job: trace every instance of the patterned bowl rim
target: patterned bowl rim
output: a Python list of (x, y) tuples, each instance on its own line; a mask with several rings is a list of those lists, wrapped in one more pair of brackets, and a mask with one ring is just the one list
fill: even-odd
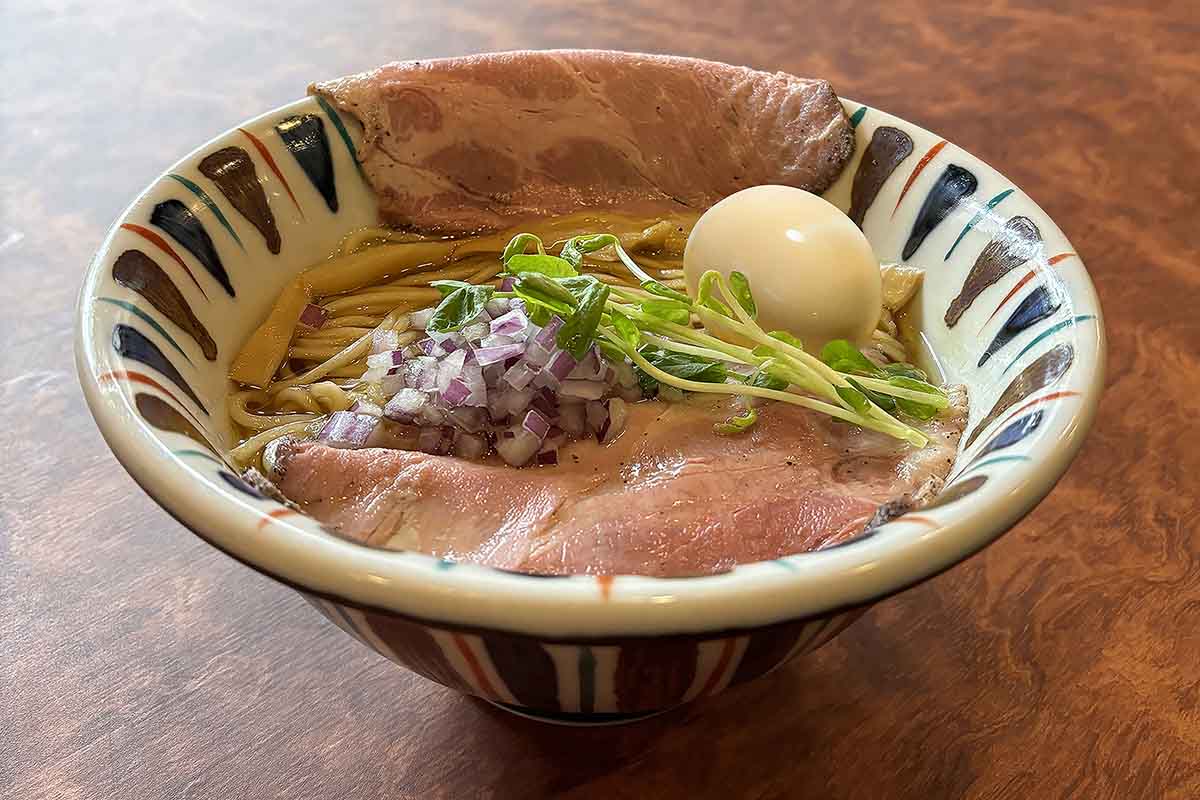
[[(724, 574), (682, 578), (655, 578), (633, 575), (540, 577), (445, 561), (422, 554), (374, 549), (337, 538), (306, 517), (281, 513), (282, 505), (234, 491), (174, 453), (138, 413), (128, 390), (97, 380), (113, 360), (104, 333), (95, 331), (93, 300), (120, 225), (168, 174), (229, 139), (238, 130), (313, 108), (313, 98), (305, 98), (259, 115), (197, 147), (149, 185), (114, 222), (86, 273), (76, 311), (75, 362), (87, 403), (115, 457), (143, 489), (176, 520), (214, 546), (257, 571), (305, 593), (347, 605), (467, 630), (502, 630), (549, 639), (601, 641), (618, 638), (741, 631), (866, 605), (922, 582), (974, 554), (1005, 533), (1049, 493), (1077, 453), (1096, 414), (1104, 378), (1105, 344), (1099, 300), (1080, 259), (1074, 259), (1070, 302), (1097, 324), (1063, 331), (1076, 348), (1074, 367), (1063, 382), (1078, 395), (1070, 411), (1057, 406), (1034, 436), (1022, 443), (1024, 455), (999, 457), (1018, 462), (987, 476), (986, 486), (963, 503), (970, 490), (884, 526), (876, 534), (827, 550), (742, 565)], [(901, 126), (913, 136), (936, 141), (938, 137), (911, 123), (842, 98), (856, 126), (868, 110), (879, 124)], [(1006, 180), (978, 158), (940, 140), (955, 157), (983, 174)], [(947, 487), (953, 489), (977, 466), (960, 455)], [(1065, 242), (1046, 214), (1030, 199), (1026, 207)], [(850, 174), (863, 148), (861, 143), (845, 173)], [(968, 430), (979, 423), (973, 410)]]

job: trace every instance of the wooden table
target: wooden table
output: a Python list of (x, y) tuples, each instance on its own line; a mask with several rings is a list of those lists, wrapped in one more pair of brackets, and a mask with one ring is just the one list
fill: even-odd
[[(1200, 217), (1199, 8), (1195, 2), (1080, 3), (1051, 10), (1036, 3), (888, 4), (790, 3), (651, 2), (490, 4), (185, 2), (106, 4), (7, 0), (0, 11), (0, 441), (6, 480), (0, 495), (0, 798), (469, 798), (473, 797), (1172, 798), (1200, 797), (1200, 426), (1200, 262), (1195, 244)], [(877, 608), (817, 655), (720, 697), (631, 728), (576, 731), (518, 720), (395, 668), (331, 627), (298, 597), (203, 545), (142, 494), (107, 451), (84, 406), (70, 359), (74, 303), (81, 273), (108, 225), (129, 200), (180, 154), (244, 118), (301, 95), (307, 82), (401, 59), (548, 44), (671, 51), (831, 78), (840, 92), (931, 128), (997, 166), (1038, 200), (1072, 237), (1096, 280), (1107, 315), (1111, 352), (1107, 395), (1085, 451), (1051, 497), (1000, 543), (967, 563)]]

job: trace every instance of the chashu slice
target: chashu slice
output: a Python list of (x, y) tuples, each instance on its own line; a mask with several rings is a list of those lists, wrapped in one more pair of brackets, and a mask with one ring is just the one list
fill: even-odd
[(685, 403), (646, 402), (633, 405), (625, 432), (613, 443), (576, 442), (562, 449), (558, 465), (521, 469), (417, 452), (379, 449), (341, 450), (316, 442), (289, 444), (278, 453), (275, 478), (281, 491), (304, 511), (348, 538), (369, 545), (421, 551), (451, 559), (540, 574), (633, 574), (677, 576), (718, 573), (738, 564), (819, 549), (843, 540), (933, 496), (950, 469), (965, 420), (965, 393), (955, 390), (951, 407), (923, 427), (932, 441), (919, 451), (882, 435), (831, 422), (822, 416), (780, 403), (762, 407), (758, 425), (741, 436), (718, 436), (711, 426), (731, 413), (728, 399), (701, 397)]
[(357, 157), (379, 198), (382, 222), (399, 227), (456, 233), (501, 229), (522, 217), (561, 214), (582, 208), (616, 208), (630, 212), (659, 206), (702, 211), (727, 195), (758, 184), (784, 184), (822, 193), (837, 178), (853, 152), (855, 134), (829, 82), (698, 59), (596, 50), (552, 50), (497, 53), (457, 58), (399, 62), (353, 76), (316, 84), (309, 89), (362, 122), (365, 134)]

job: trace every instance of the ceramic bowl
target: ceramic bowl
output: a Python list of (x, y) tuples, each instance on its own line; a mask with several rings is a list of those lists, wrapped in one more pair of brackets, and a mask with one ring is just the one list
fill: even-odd
[(825, 196), (859, 221), (881, 259), (911, 262), (928, 270), (915, 304), (923, 331), (950, 379), (969, 386), (970, 422), (947, 487), (934, 504), (836, 548), (738, 567), (725, 575), (672, 579), (625, 576), (535, 577), (357, 545), (329, 534), (316, 522), (261, 495), (235, 475), (223, 457), (235, 436), (224, 408), (229, 361), (295, 273), (331, 252), (345, 233), (376, 221), (376, 203), (353, 157), (361, 128), (317, 98), (308, 98), (245, 122), (184, 157), (137, 198), (110, 230), (87, 273), (79, 301), (75, 359), (88, 404), (117, 459), (152, 498), (195, 534), (241, 562), (293, 588), (343, 631), (388, 658), (438, 683), (547, 720), (597, 722), (636, 719), (753, 679), (829, 641), (874, 603), (934, 576), (997, 539), (1048, 493), (1074, 457), (1095, 413), (1103, 381), (1104, 343), (1098, 297), (1073, 246), (1040, 208), (1001, 174), (938, 136), (878, 110), (845, 101), (858, 138), (855, 157)]

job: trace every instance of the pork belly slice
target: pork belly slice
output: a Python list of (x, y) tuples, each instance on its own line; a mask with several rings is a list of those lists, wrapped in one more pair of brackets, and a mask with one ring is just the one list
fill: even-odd
[(735, 191), (758, 184), (784, 184), (822, 193), (838, 177), (854, 150), (853, 128), (829, 82), (690, 58), (593, 50), (555, 50), (497, 53), (457, 58), (400, 62), (309, 88), (362, 122), (365, 134), (357, 157), (379, 197), (382, 222), (400, 227), (461, 233), (505, 228), (522, 217), (560, 214), (583, 207), (636, 211), (657, 206), (702, 210)]
[(762, 407), (757, 426), (741, 436), (717, 436), (711, 426), (731, 413), (727, 398), (700, 397), (681, 403), (634, 403), (624, 435), (606, 446), (584, 440), (562, 448), (558, 465), (523, 469), (414, 452), (378, 449), (342, 450), (311, 441), (287, 446), (278, 454), (277, 485), (299, 508), (352, 540), (374, 546), (420, 551), (450, 559), (539, 574), (632, 574), (680, 576), (723, 572), (738, 564), (815, 550), (841, 541), (901, 509), (917, 506), (937, 492), (951, 466), (965, 419), (965, 394), (956, 390), (951, 408), (924, 427), (932, 442), (920, 451), (877, 433), (837, 424), (822, 416), (779, 403)]

